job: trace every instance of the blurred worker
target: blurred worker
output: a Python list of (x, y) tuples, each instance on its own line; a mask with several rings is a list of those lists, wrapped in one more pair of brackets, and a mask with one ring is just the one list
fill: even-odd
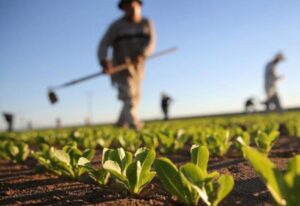
[(250, 97), (250, 98), (246, 100), (245, 105), (245, 113), (254, 113), (256, 110), (255, 103), (255, 99), (252, 97)]
[(13, 131), (13, 122), (14, 118), (13, 114), (9, 113), (3, 113), (4, 118), (7, 123), (8, 126), (7, 131), (9, 132)]
[(163, 93), (162, 92), (161, 99), (161, 107), (163, 112), (164, 118), (164, 120), (169, 120), (169, 115), (168, 117), (169, 111), (169, 106), (172, 101), (172, 98), (169, 96)]
[[(98, 57), (104, 73), (109, 74), (113, 73), (113, 67), (117, 65), (124, 64), (128, 59), (135, 64), (134, 66), (124, 71), (117, 73), (111, 75), (112, 85), (118, 89), (118, 97), (123, 103), (123, 107), (116, 125), (123, 127), (128, 127), (136, 129), (141, 129), (143, 125), (137, 116), (137, 109), (140, 101), (141, 91), (141, 82), (143, 78), (144, 70), (144, 63), (147, 57), (153, 52), (155, 45), (155, 34), (152, 22), (148, 19), (143, 17), (141, 10), (143, 4), (141, 0), (120, 0), (118, 7), (124, 12), (123, 16), (111, 24), (100, 43), (98, 51)], [(113, 50), (112, 55), (112, 61), (108, 56), (108, 50), (111, 46)]]
[(56, 127), (57, 129), (61, 129), (62, 127), (62, 125), (61, 118), (57, 117), (56, 120)]
[(32, 122), (30, 121), (28, 121), (27, 126), (27, 130), (32, 130), (33, 129)]
[(284, 60), (284, 58), (283, 54), (280, 53), (275, 56), (275, 57), (271, 62), (267, 64), (265, 71), (265, 89), (267, 97), (267, 99), (265, 103), (266, 107), (266, 111), (269, 112), (271, 109), (271, 107), (281, 114), (283, 113), (283, 110), (277, 93), (277, 89), (276, 87), (277, 81), (282, 79), (283, 78), (282, 76), (278, 76), (276, 71), (276, 67), (278, 63)]

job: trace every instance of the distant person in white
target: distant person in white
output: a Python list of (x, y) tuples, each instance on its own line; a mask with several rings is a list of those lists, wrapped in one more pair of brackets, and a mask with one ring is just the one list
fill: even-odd
[(284, 60), (284, 57), (282, 53), (280, 53), (275, 56), (275, 57), (271, 62), (267, 64), (265, 71), (265, 89), (267, 97), (267, 99), (265, 103), (266, 105), (266, 111), (268, 112), (272, 110), (276, 110), (278, 112), (282, 114), (284, 112), (283, 111), (277, 92), (277, 88), (276, 86), (277, 82), (283, 78), (282, 76), (278, 76), (276, 70), (276, 65), (280, 62)]

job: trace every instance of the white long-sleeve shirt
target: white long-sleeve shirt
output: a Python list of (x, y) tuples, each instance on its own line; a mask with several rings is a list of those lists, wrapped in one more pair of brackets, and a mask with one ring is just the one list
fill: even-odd
[(277, 76), (276, 69), (276, 65), (273, 61), (269, 63), (268, 63), (265, 70), (265, 90), (268, 98), (270, 98), (276, 93), (277, 87), (276, 89), (276, 84), (279, 78), (279, 76)]

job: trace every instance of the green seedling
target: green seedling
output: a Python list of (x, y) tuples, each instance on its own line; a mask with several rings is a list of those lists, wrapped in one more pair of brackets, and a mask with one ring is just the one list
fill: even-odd
[(216, 206), (229, 194), (233, 187), (234, 183), (233, 178), (229, 175), (221, 175), (217, 172), (207, 173), (207, 166), (209, 155), (208, 149), (204, 146), (200, 146), (194, 145), (191, 149), (191, 156), (192, 162), (185, 164), (178, 169), (174, 163), (170, 160), (164, 157), (160, 158), (155, 161), (154, 166), (157, 172), (159, 178), (166, 190), (179, 199), (183, 203), (187, 205), (198, 205), (199, 200), (202, 199), (205, 204), (208, 205)]

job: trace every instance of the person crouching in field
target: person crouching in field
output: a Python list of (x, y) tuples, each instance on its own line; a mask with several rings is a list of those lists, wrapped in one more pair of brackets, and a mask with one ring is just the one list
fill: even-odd
[(275, 57), (271, 62), (267, 64), (265, 71), (265, 89), (267, 97), (267, 99), (265, 103), (266, 107), (266, 111), (268, 112), (271, 110), (271, 106), (275, 107), (276, 111), (282, 114), (283, 112), (279, 97), (278, 98), (277, 90), (276, 86), (277, 82), (283, 78), (282, 76), (278, 76), (276, 72), (276, 65), (284, 60), (284, 58), (283, 54), (280, 53), (275, 56)]
[[(144, 64), (147, 57), (153, 52), (155, 45), (155, 34), (153, 24), (149, 19), (142, 17), (141, 9), (143, 4), (141, 0), (120, 0), (118, 7), (124, 12), (124, 16), (112, 23), (105, 34), (100, 43), (98, 51), (98, 58), (105, 74), (109, 74), (113, 71), (113, 67), (125, 63), (128, 58), (134, 63), (134, 70), (127, 70), (117, 73), (111, 75), (112, 85), (118, 89), (118, 98), (124, 103), (118, 120), (115, 126), (128, 127), (140, 130), (143, 125), (137, 115), (137, 109), (140, 101), (141, 91), (141, 84), (144, 72)], [(113, 50), (112, 61), (108, 57), (108, 50), (111, 46)]]

